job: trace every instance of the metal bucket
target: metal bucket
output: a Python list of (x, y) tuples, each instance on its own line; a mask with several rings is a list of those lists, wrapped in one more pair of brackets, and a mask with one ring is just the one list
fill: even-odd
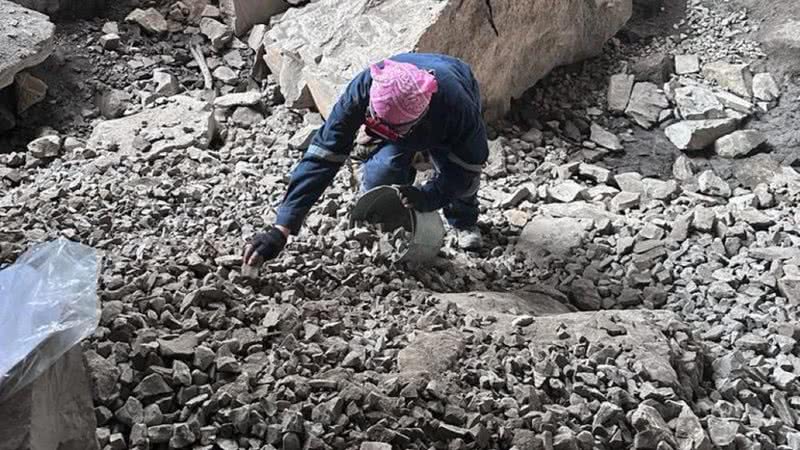
[(443, 245), (445, 231), (441, 217), (438, 212), (421, 212), (405, 208), (400, 199), (398, 190), (392, 186), (379, 186), (363, 194), (357, 201), (351, 213), (351, 224), (360, 221), (383, 225), (385, 231), (390, 232), (402, 227), (412, 235), (406, 251), (398, 257), (397, 261), (416, 263), (423, 263), (434, 259)]

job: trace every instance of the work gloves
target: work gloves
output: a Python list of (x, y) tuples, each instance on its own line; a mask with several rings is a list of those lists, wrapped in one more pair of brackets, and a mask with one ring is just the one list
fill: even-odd
[(409, 185), (396, 185), (395, 187), (398, 191), (401, 200), (404, 206), (409, 209), (414, 209), (423, 212), (431, 212), (439, 208), (431, 204), (429, 196), (417, 187)]
[(270, 260), (274, 259), (278, 256), (285, 246), (287, 241), (286, 235), (279, 229), (275, 226), (271, 226), (266, 232), (256, 234), (253, 239), (252, 243), (248, 244), (245, 248), (243, 260), (244, 264), (256, 266), (265, 260)]

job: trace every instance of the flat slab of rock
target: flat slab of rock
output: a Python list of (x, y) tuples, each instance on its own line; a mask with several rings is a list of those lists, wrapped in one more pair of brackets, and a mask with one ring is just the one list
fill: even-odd
[(637, 124), (644, 128), (650, 128), (657, 123), (663, 110), (669, 107), (669, 103), (665, 95), (656, 84), (647, 82), (636, 83), (633, 89), (629, 103), (624, 113), (632, 118)]
[(724, 88), (737, 95), (747, 98), (752, 97), (752, 75), (747, 64), (732, 64), (722, 61), (719, 61), (707, 64), (703, 67), (703, 76), (710, 80), (716, 81), (720, 87)]
[[(562, 1), (556, 9), (546, 0), (494, 1), (488, 9), (486, 2), (465, 2), (457, 0), (389, 0), (378, 2), (363, 0), (344, 2), (337, 0), (321, 0), (299, 8), (289, 9), (265, 35), (265, 61), (279, 81), (288, 103), (309, 93), (320, 112), (326, 115), (352, 77), (372, 63), (396, 54), (412, 51), (447, 54), (462, 59), (471, 65), (480, 84), (487, 119), (500, 118), (509, 108), (511, 99), (519, 96), (557, 66), (573, 63), (599, 53), (604, 43), (626, 23), (632, 12), (632, 0)], [(516, 66), (514, 71), (497, 70), (510, 63)], [(470, 29), (468, 35), (460, 31)]]
[(624, 150), (624, 148), (616, 134), (613, 133), (603, 128), (599, 125), (595, 123), (592, 123), (590, 129), (591, 134), (589, 139), (593, 142), (609, 150), (616, 151)]
[(549, 188), (548, 193), (549, 197), (556, 201), (565, 203), (572, 202), (581, 198), (582, 198), (586, 190), (584, 186), (571, 180), (567, 180)]
[(529, 315), (534, 317), (575, 312), (575, 308), (567, 303), (567, 298), (559, 292), (543, 287), (540, 292), (533, 291), (536, 287), (531, 287), (529, 291), (503, 292), (492, 292), (486, 291), (446, 294), (437, 294), (436, 296), (444, 306), (449, 303), (454, 304), (466, 311), (471, 311), (485, 315)]
[(229, 108), (237, 106), (254, 106), (260, 104), (262, 96), (260, 92), (252, 91), (246, 92), (229, 94), (218, 97), (214, 100), (214, 106), (221, 108)]
[(465, 339), (459, 332), (449, 330), (429, 333), (418, 333), (407, 347), (400, 351), (398, 355), (398, 369), (404, 373), (418, 373), (441, 374), (453, 366), (465, 349)]
[(187, 148), (191, 146), (205, 147), (218, 131), (212, 108), (208, 108), (206, 103), (184, 95), (175, 95), (163, 104), (126, 117), (102, 122), (97, 125), (87, 143), (87, 148), (102, 148), (115, 147), (119, 153), (130, 155), (139, 152), (154, 155), (155, 152)]
[(766, 136), (760, 132), (755, 130), (739, 130), (718, 139), (714, 145), (716, 153), (720, 156), (727, 158), (734, 158), (746, 156), (766, 141)]
[(675, 103), (677, 104), (681, 117), (686, 120), (720, 119), (721, 118), (726, 118), (723, 105), (710, 89), (699, 86), (685, 86), (675, 90)]
[(616, 74), (611, 76), (607, 96), (607, 102), (609, 111), (619, 113), (624, 112), (629, 102), (635, 79), (634, 75), (624, 74)]
[(676, 55), (674, 59), (675, 59), (675, 73), (679, 75), (683, 75), (700, 72), (700, 63), (698, 55)]
[(678, 122), (669, 126), (665, 129), (665, 133), (668, 139), (678, 148), (682, 150), (701, 150), (709, 146), (721, 137), (732, 132), (736, 129), (737, 123), (736, 119), (715, 119), (711, 120), (694, 120)]
[(0, 0), (0, 89), (10, 85), (14, 80), (15, 75), (25, 69), (40, 64), (54, 51), (54, 38), (55, 26), (46, 15), (26, 8), (6, 0)]
[(605, 207), (597, 204), (581, 201), (566, 203), (557, 204), (559, 203), (541, 205), (540, 210), (542, 214), (554, 217), (565, 217), (583, 219), (591, 219), (596, 221), (605, 220), (620, 220), (624, 221), (625, 217), (621, 215), (609, 212)]
[(562, 218), (536, 217), (525, 226), (516, 245), (516, 249), (534, 258), (546, 254), (552, 254), (558, 256), (566, 256), (573, 250), (583, 244), (593, 226), (593, 221), (588, 219)]
[(754, 75), (752, 85), (754, 95), (756, 99), (763, 101), (770, 102), (776, 100), (780, 95), (780, 89), (770, 73), (759, 73)]

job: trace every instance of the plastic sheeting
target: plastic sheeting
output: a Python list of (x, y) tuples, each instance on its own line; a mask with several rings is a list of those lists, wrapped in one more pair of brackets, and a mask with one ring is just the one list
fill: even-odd
[(65, 353), (86, 337), (93, 333), (99, 323), (100, 311), (97, 295), (97, 283), (99, 260), (96, 251), (89, 247), (63, 239), (53, 241), (35, 246), (20, 257), (17, 262), (0, 272), (0, 401), (10, 396), (37, 378)]

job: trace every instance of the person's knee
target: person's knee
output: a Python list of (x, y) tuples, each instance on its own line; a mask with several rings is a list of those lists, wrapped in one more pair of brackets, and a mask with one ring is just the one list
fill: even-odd
[(363, 166), (363, 172), (361, 186), (362, 191), (367, 191), (379, 186), (398, 184), (408, 184), (409, 168), (394, 167), (390, 165), (376, 161), (371, 163), (369, 162)]
[(375, 187), (386, 185), (399, 184), (409, 184), (412, 180), (411, 155), (404, 152), (397, 147), (391, 146), (384, 146), (362, 165), (362, 190), (369, 190)]

